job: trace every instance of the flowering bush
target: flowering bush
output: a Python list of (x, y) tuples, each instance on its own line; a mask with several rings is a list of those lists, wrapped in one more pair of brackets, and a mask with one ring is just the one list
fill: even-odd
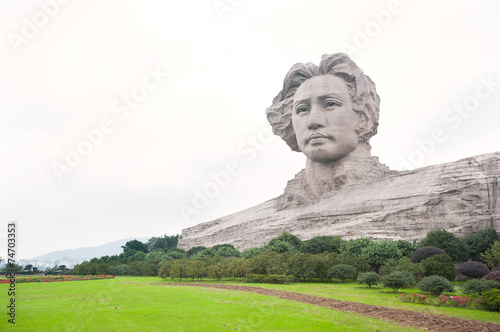
[[(44, 282), (50, 282), (71, 281), (89, 280), (110, 279), (115, 277), (111, 275), (82, 276), (69, 275), (62, 275), (58, 276), (46, 276), (24, 277), (16, 277), (15, 280), (16, 283)], [(10, 283), (12, 279), (5, 278), (0, 279), (0, 283)]]
[(419, 294), (401, 294), (399, 297), (399, 298), (402, 302), (409, 303), (413, 303), (424, 304), (429, 305), (430, 303), (428, 298), (427, 295)]
[(421, 294), (402, 294), (398, 296), (399, 300), (406, 303), (414, 303), (426, 305), (438, 306), (447, 307), (470, 308), (475, 309), (479, 308), (484, 307), (484, 301), (465, 296), (448, 296), (442, 295), (437, 298)]
[(437, 305), (441, 306), (454, 307), (464, 308), (476, 306), (478, 305), (478, 300), (476, 300), (472, 298), (464, 296), (449, 296), (441, 295), (437, 300)]

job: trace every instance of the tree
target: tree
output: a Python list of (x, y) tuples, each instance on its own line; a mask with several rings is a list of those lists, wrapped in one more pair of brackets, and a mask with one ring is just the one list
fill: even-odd
[(144, 253), (148, 253), (148, 248), (147, 244), (141, 242), (141, 241), (136, 240), (132, 240), (127, 242), (126, 242), (125, 246), (122, 246), (123, 252), (126, 253), (129, 251), (135, 250), (136, 252), (139, 251)]
[(291, 257), (289, 265), (290, 270), (289, 273), (296, 277), (299, 280), (303, 280), (312, 278), (316, 277), (316, 272), (315, 274), (317, 262), (314, 255), (301, 253), (300, 254), (296, 254)]
[(203, 250), (207, 249), (207, 247), (203, 246), (196, 246), (192, 247), (186, 251), (188, 257), (194, 256), (197, 253)]
[(182, 278), (186, 278), (189, 277), (189, 262), (187, 258), (181, 258), (183, 259), (174, 260), (170, 270), (170, 274), (172, 278), (179, 278), (179, 281), (182, 282)]
[(256, 247), (244, 250), (241, 254), (241, 257), (246, 258), (251, 258), (255, 256), (259, 255), (270, 250), (267, 245), (266, 246)]
[(273, 244), (269, 244), (268, 246), (269, 250), (273, 251), (280, 254), (288, 252), (294, 253), (298, 253), (300, 251), (294, 247), (290, 242), (286, 242), (281, 240), (279, 241), (274, 241)]
[(355, 267), (350, 265), (344, 264), (339, 264), (331, 267), (328, 271), (328, 277), (331, 278), (336, 278), (340, 279), (343, 283), (345, 283), (346, 279), (355, 279), (357, 275), (357, 271)]
[(469, 252), (469, 256), (472, 260), (477, 261), (482, 261), (481, 255), (487, 252), (490, 248), (496, 241), (500, 241), (500, 235), (495, 229), (491, 228), (485, 228), (479, 230), (475, 233), (467, 235), (464, 240), (468, 246)]
[(365, 272), (360, 274), (359, 275), (357, 280), (358, 284), (365, 285), (370, 288), (373, 286), (377, 286), (380, 281), (380, 275), (374, 272)]
[(26, 271), (30, 272), (32, 270), (33, 266), (34, 265), (29, 264), (25, 266), (24, 269)]
[(223, 244), (221, 245), (217, 245), (211, 248), (213, 250), (214, 254), (223, 257), (240, 257), (240, 253), (233, 245), (227, 244)]
[(325, 236), (316, 236), (302, 243), (300, 247), (300, 252), (307, 253), (315, 254), (319, 254), (324, 252), (335, 253), (339, 253), (340, 248), (342, 241), (341, 237)]
[(444, 277), (451, 281), (455, 279), (457, 272), (451, 259), (448, 255), (440, 254), (441, 255), (436, 255), (428, 258), (424, 260), (420, 263), (424, 271), (424, 276), (428, 276), (437, 275)]
[(489, 267), (492, 268), (500, 264), (500, 241), (495, 241), (493, 245), (491, 247), (486, 253), (482, 254), (481, 255), (481, 259), (485, 262), (486, 262)]
[(388, 259), (392, 258), (397, 260), (403, 256), (400, 249), (399, 250), (396, 242), (384, 240), (380, 242), (374, 242), (370, 245), (362, 249), (361, 255), (366, 258), (367, 262), (373, 267), (377, 269)]
[(295, 249), (299, 250), (300, 246), (301, 246), (302, 242), (298, 237), (292, 234), (285, 231), (278, 236), (272, 239), (271, 240), (268, 244), (268, 246), (272, 247), (275, 242), (281, 241), (290, 243)]
[(148, 240), (146, 244), (149, 252), (151, 252), (157, 250), (161, 250), (165, 252), (166, 252), (173, 248), (176, 248), (179, 240), (183, 237), (182, 236), (178, 234), (177, 235), (167, 236), (166, 234), (161, 237), (152, 237)]
[(424, 271), (420, 263), (413, 263), (410, 258), (406, 257), (402, 257), (402, 258), (398, 260), (392, 259), (388, 259), (382, 266), (378, 272), (383, 275), (387, 275), (395, 271), (403, 271), (410, 272), (413, 276), (416, 281), (421, 280), (424, 274)]
[(396, 241), (395, 240), (398, 249), (400, 250), (404, 258), (405, 257), (411, 257), (417, 248), (416, 248), (415, 244), (403, 239), (401, 239)]
[(414, 282), (413, 276), (408, 272), (404, 271), (395, 271), (384, 277), (382, 279), (382, 283), (384, 287), (393, 289), (396, 294), (398, 290), (402, 288), (407, 288), (411, 286)]
[(367, 247), (373, 244), (374, 242), (373, 240), (366, 238), (360, 237), (362, 238), (352, 239), (341, 243), (340, 250), (341, 255), (345, 255), (349, 254), (354, 255), (361, 255), (362, 250)]
[(451, 257), (454, 262), (462, 262), (467, 261), (468, 257), (468, 249), (464, 239), (456, 237), (453, 233), (448, 232), (447, 230), (441, 229), (435, 229), (427, 233), (426, 237), (419, 242), (418, 246), (420, 247), (433, 246), (441, 249), (447, 253)]

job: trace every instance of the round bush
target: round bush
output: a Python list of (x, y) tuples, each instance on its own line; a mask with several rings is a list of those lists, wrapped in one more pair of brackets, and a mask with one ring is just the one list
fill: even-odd
[(435, 255), (424, 260), (420, 263), (424, 271), (424, 276), (428, 276), (437, 275), (444, 277), (451, 281), (455, 279), (457, 272), (452, 261), (452, 258), (447, 255), (443, 254), (438, 254), (440, 255)]
[(488, 310), (495, 311), (500, 311), (500, 290), (496, 289), (493, 289), (482, 294), (482, 300), (484, 301), (484, 305)]
[(489, 280), (500, 281), (500, 271), (493, 271), (483, 276), (483, 279)]
[(414, 263), (418, 263), (426, 259), (435, 255), (444, 254), (446, 254), (443, 250), (436, 247), (430, 246), (426, 246), (428, 247), (423, 247), (416, 250), (411, 257), (411, 259)]
[(484, 264), (479, 262), (467, 262), (462, 264), (461, 264), (458, 269), (458, 273), (459, 272), (463, 274), (472, 279), (479, 278), (481, 278), (490, 272), (489, 268)]
[(463, 293), (467, 295), (471, 295), (475, 294), (480, 295), (485, 292), (489, 291), (494, 287), (491, 287), (490, 283), (488, 280), (480, 279), (470, 279), (472, 280), (468, 280), (465, 284), (461, 286), (462, 290)]
[(360, 273), (357, 280), (358, 284), (364, 284), (370, 288), (377, 285), (380, 281), (380, 277), (377, 273), (373, 272)]
[(440, 276), (434, 275), (435, 276), (424, 277), (417, 286), (421, 292), (427, 292), (433, 295), (438, 296), (445, 292), (454, 292), (455, 290), (452, 284), (445, 278)]
[(350, 265), (344, 264), (338, 264), (328, 269), (328, 270), (327, 274), (328, 278), (336, 278), (341, 279), (342, 282), (345, 283), (346, 279), (354, 279), (356, 276), (357, 272), (356, 268)]
[(395, 271), (386, 276), (385, 275), (382, 279), (382, 283), (384, 287), (393, 289), (395, 293), (401, 288), (405, 288), (409, 287), (414, 283), (414, 279), (411, 273), (410, 273), (406, 271)]

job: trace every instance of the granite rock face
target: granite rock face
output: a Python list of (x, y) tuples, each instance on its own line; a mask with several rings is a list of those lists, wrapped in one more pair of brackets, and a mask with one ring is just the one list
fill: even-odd
[(455, 162), (431, 166), (409, 171), (393, 172), (385, 177), (373, 181), (354, 184), (337, 191), (333, 191), (324, 197), (313, 202), (283, 209), (283, 202), (292, 199), (296, 180), (291, 180), (285, 191), (289, 196), (283, 195), (243, 211), (191, 227), (183, 230), (179, 247), (185, 249), (198, 245), (211, 246), (223, 243), (230, 243), (240, 250), (263, 245), (284, 231), (297, 235), (304, 241), (318, 235), (327, 235), (340, 236), (345, 239), (367, 237), (375, 240), (418, 239), (423, 238), (430, 229), (443, 228), (461, 237), (484, 227), (492, 227), (500, 231), (500, 189), (498, 185), (500, 174), (500, 152), (463, 159)]
[(443, 228), (462, 236), (481, 228), (490, 227), (500, 230), (500, 209), (498, 181), (500, 174), (500, 152), (473, 157), (450, 163), (422, 168), (410, 171), (394, 171), (379, 162), (378, 158), (371, 156), (370, 138), (377, 133), (380, 102), (374, 83), (346, 54), (339, 53), (323, 56), (319, 65), (298, 63), (291, 68), (285, 77), (282, 89), (274, 99), (266, 114), (275, 134), (281, 137), (293, 151), (302, 152), (306, 157), (306, 167), (290, 181), (281, 196), (243, 211), (183, 230), (179, 247), (185, 249), (200, 245), (209, 247), (217, 244), (230, 243), (240, 250), (263, 245), (286, 230), (304, 240), (321, 235), (339, 236), (345, 239), (367, 237), (375, 240), (388, 239), (422, 239), (432, 228)]

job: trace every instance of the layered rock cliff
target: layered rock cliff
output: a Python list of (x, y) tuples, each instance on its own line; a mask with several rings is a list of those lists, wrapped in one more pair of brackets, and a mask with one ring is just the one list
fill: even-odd
[(283, 195), (240, 212), (184, 229), (178, 247), (185, 249), (200, 245), (209, 247), (220, 243), (230, 243), (240, 250), (263, 245), (284, 231), (297, 235), (304, 241), (318, 235), (328, 235), (339, 236), (345, 239), (367, 237), (375, 240), (388, 239), (419, 239), (424, 237), (428, 231), (434, 228), (443, 228), (456, 234), (462, 236), (486, 227), (493, 227), (500, 231), (500, 191), (497, 180), (500, 176), (500, 152), (463, 159), (455, 162), (431, 166), (409, 171), (392, 171), (382, 178), (367, 182), (357, 183), (332, 192), (315, 201), (296, 204), (292, 201), (302, 193), (293, 193), (300, 180), (300, 173), (288, 185)]

